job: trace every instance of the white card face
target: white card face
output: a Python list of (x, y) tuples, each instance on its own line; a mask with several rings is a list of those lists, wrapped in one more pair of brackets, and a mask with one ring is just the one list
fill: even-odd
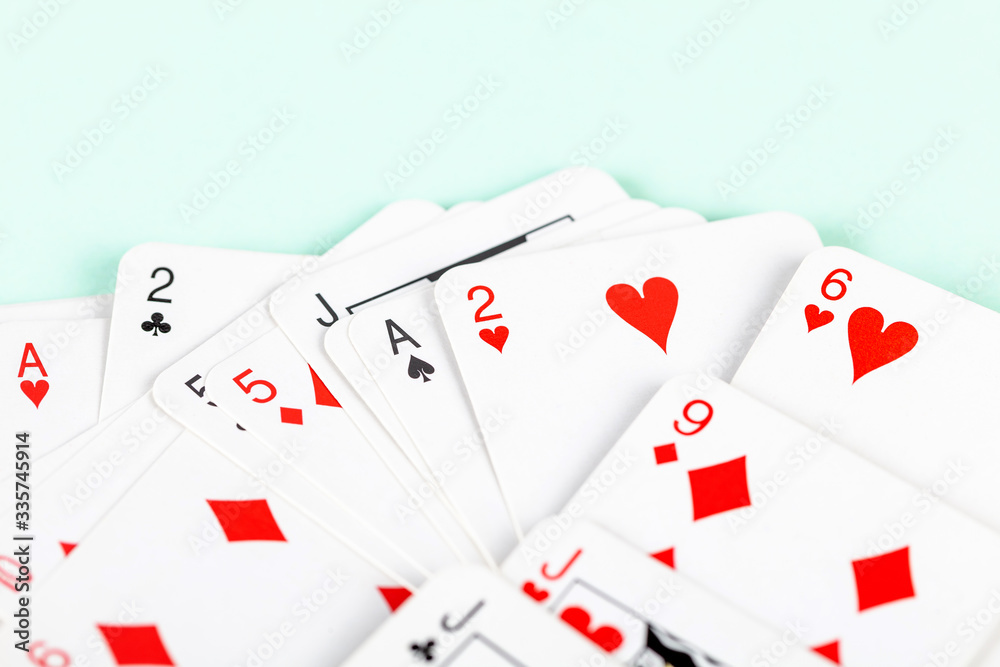
[[(546, 177), (481, 205), (463, 215), (458, 215), (418, 236), (399, 239), (379, 249), (377, 255), (335, 266), (311, 276), (299, 288), (286, 290), (271, 302), (272, 314), (310, 363), (321, 355), (324, 330), (338, 319), (364, 306), (417, 285), (433, 282), (447, 266), (473, 258), (484, 259), (526, 242), (531, 235), (549, 233), (571, 224), (573, 219), (628, 198), (620, 186), (604, 173), (591, 169), (569, 169)], [(415, 242), (420, 244), (417, 254)]]
[(399, 450), (386, 452), (391, 458), (381, 458), (342, 409), (338, 399), (304, 361), (281, 331), (274, 329), (214, 367), (206, 379), (207, 397), (274, 451), (292, 449), (285, 462), (330, 498), (347, 506), (431, 572), (474, 553), (466, 537), (442, 503), (434, 495)]
[[(327, 260), (338, 261), (367, 252), (391, 240), (412, 233), (447, 213), (440, 205), (429, 201), (412, 199), (390, 203), (381, 209), (373, 216), (361, 224), (322, 255)], [(454, 206), (448, 210), (471, 210), (478, 206), (478, 202), (463, 202)]]
[(157, 375), (249, 309), (265, 295), (286, 281), (296, 284), (322, 262), (324, 266), (367, 250), (444, 213), (438, 205), (420, 200), (408, 200), (392, 204), (354, 231), (322, 257), (274, 254), (155, 243), (143, 244), (132, 249), (120, 260), (101, 412), (102, 418), (128, 405), (151, 387)]
[(801, 627), (801, 643), (846, 665), (923, 665), (932, 653), (948, 651), (950, 665), (969, 665), (991, 633), (962, 631), (964, 622), (989, 605), (1000, 583), (1000, 535), (834, 442), (828, 430), (815, 432), (720, 381), (689, 375), (670, 380), (645, 408), (561, 513), (594, 521), (646, 553), (671, 559), (677, 570), (776, 627), (792, 621)]
[(995, 352), (1000, 330), (1000, 315), (849, 250), (828, 247), (806, 259), (786, 290), (781, 308), (774, 312), (734, 378), (733, 385), (815, 429), (831, 419), (836, 426), (836, 438), (854, 451), (986, 523), (1000, 530), (1000, 449), (993, 444), (1000, 429), (1000, 355)]
[[(515, 544), (517, 536), (483, 443), (483, 434), (502, 428), (506, 420), (504, 413), (492, 414), (479, 425), (470, 406), (434, 302), (434, 293), (429, 287), (368, 307), (349, 317), (345, 327), (331, 327), (325, 339), (326, 352), (363, 398), (379, 419), (398, 442), (411, 443), (433, 477), (472, 526), (495, 560), (501, 560)], [(569, 242), (582, 242), (656, 228), (664, 229), (702, 222), (700, 217), (683, 210), (650, 208), (648, 203), (630, 199), (583, 218), (571, 227), (510, 252), (529, 252), (539, 245), (553, 246), (562, 238)]]
[[(402, 448), (404, 453), (411, 462), (426, 478), (430, 480), (430, 472), (419, 454), (407, 440), (401, 427), (384, 398), (371, 383), (361, 379), (364, 370), (347, 336), (347, 321), (352, 316), (347, 316), (341, 326), (327, 328), (330, 343), (326, 343), (328, 353), (331, 345), (338, 345), (342, 354), (331, 357), (334, 361), (344, 364), (337, 369), (351, 381), (353, 391), (364, 405), (356, 401), (354, 395), (345, 396), (345, 409), (364, 432), (380, 439), (386, 433)], [(476, 202), (467, 202), (451, 207), (447, 213), (434, 220), (435, 225), (445, 223), (458, 216), (463, 216), (482, 205)], [(377, 422), (381, 428), (374, 426)]]
[(483, 568), (467, 566), (445, 571), (431, 580), (401, 607), (344, 663), (344, 667), (368, 667), (374, 665), (389, 667), (422, 664), (452, 667), (579, 667), (583, 665), (618, 667), (620, 663), (540, 609), (500, 577)]
[(376, 442), (390, 438), (330, 362), (324, 350), (326, 329), (361, 308), (432, 283), (451, 265), (485, 259), (525, 243), (530, 243), (573, 223), (574, 219), (628, 198), (620, 186), (604, 173), (591, 169), (570, 169), (553, 174), (485, 203), (466, 214), (453, 216), (428, 230), (390, 243), (370, 255), (317, 272), (294, 289), (286, 289), (272, 299), (271, 311), (276, 321), (305, 359), (341, 401), (347, 411), (379, 449), (395, 446)]
[(690, 370), (728, 378), (803, 257), (820, 245), (817, 234), (805, 220), (783, 213), (771, 213), (530, 256), (452, 269), (436, 288), (437, 304), (479, 423), (501, 410), (507, 417), (504, 426), (491, 434), (486, 443), (504, 493), (522, 527), (531, 526), (562, 505), (665, 379)]
[[(58, 571), (33, 598), (33, 645), (70, 655), (73, 665), (229, 665), (266, 664), (269, 657), (279, 657), (279, 664), (319, 667), (339, 663), (389, 615), (390, 609), (409, 594), (399, 581), (361, 558), (282, 501), (256, 485), (191, 432), (179, 437)], [(13, 664), (38, 666), (21, 654)]]
[[(288, 465), (288, 457), (299, 453), (297, 443), (285, 443), (273, 449), (268, 447), (205, 396), (205, 378), (211, 368), (251, 342), (276, 329), (264, 299), (158, 376), (153, 391), (155, 400), (165, 411), (222, 453), (233, 462), (251, 471), (269, 487), (306, 505), (325, 520), (331, 511), (343, 513), (343, 507), (335, 506)], [(392, 238), (435, 222), (445, 215), (440, 206), (417, 200), (389, 204), (315, 262), (304, 262), (303, 272), (308, 273), (328, 264), (366, 251)], [(408, 555), (356, 516), (350, 521), (338, 523), (338, 528), (366, 551), (413, 581), (420, 581), (426, 572)], [(472, 202), (456, 205), (453, 209), (471, 210), (477, 204)], [(291, 283), (302, 280), (298, 275)]]
[(130, 249), (120, 260), (101, 407), (102, 418), (126, 406), (151, 388), (157, 375), (248, 309), (265, 293), (288, 279), (314, 257), (240, 251), (156, 243), (148, 243)]
[(92, 296), (0, 305), (0, 323), (30, 320), (64, 320), (98, 318), (110, 318), (113, 300), (113, 295), (109, 294)]
[(776, 628), (759, 621), (661, 562), (635, 549), (598, 526), (587, 521), (554, 517), (537, 526), (503, 564), (503, 574), (530, 598), (627, 665), (639, 667), (674, 665), (747, 667), (768, 664), (768, 648), (783, 647), (780, 664), (790, 667), (825, 667), (831, 663), (803, 647), (793, 627)]
[[(5, 382), (0, 387), (0, 405), (4, 406), (0, 419), (0, 423), (5, 433), (28, 432), (32, 437), (31, 458), (36, 461), (50, 454), (67, 441), (97, 423), (107, 344), (109, 320), (104, 318), (93, 319), (25, 321), (0, 324), (0, 344)], [(6, 468), (0, 476), (5, 479), (14, 473), (12, 468)], [(10, 499), (4, 499), (5, 507)]]
[[(158, 407), (147, 395), (94, 428), (92, 433), (81, 436), (35, 465), (31, 476), (40, 489), (34, 500), (34, 512), (38, 519), (33, 575), (41, 580), (64, 559), (65, 554), (87, 534), (162, 452), (183, 430), (168, 414), (204, 415), (204, 421), (220, 432), (241, 434), (229, 417), (210, 407), (197, 393), (204, 390), (203, 381), (177, 368), (179, 392), (161, 392)], [(332, 261), (341, 253), (363, 250), (366, 246), (353, 240), (359, 234), (367, 236), (367, 244), (382, 240), (374, 230), (403, 229), (403, 222), (417, 226), (424, 224), (440, 212), (439, 207), (418, 202), (404, 202), (386, 208), (325, 255)], [(249, 435), (231, 442), (230, 450), (237, 448), (243, 456), (243, 465), (266, 479), (280, 478), (285, 486), (295, 486), (297, 480), (282, 474), (287, 466), (262, 449)], [(220, 359), (228, 355), (233, 347), (272, 323), (264, 308), (250, 312), (205, 346)], [(349, 534), (361, 544), (383, 557), (393, 553), (383, 538), (362, 527)], [(405, 568), (406, 558), (390, 562), (410, 577), (417, 574), (415, 570)], [(209, 354), (210, 364), (190, 366), (206, 372), (214, 361)], [(312, 265), (307, 257), (303, 269)], [(405, 217), (418, 213), (424, 217)], [(194, 361), (202, 359), (196, 353)]]
[[(44, 583), (50, 574), (118, 501), (131, 485), (182, 432), (183, 428), (155, 405), (150, 395), (146, 394), (103, 428), (94, 438), (79, 447), (75, 455), (53, 471), (48, 458), (41, 460), (32, 472), (31, 514), (32, 544), (32, 577), (39, 583)], [(14, 515), (8, 511), (2, 520), (13, 526)]]
[[(204, 378), (212, 367), (249, 343), (277, 328), (268, 310), (269, 294), (210, 338), (161, 373), (154, 382), (154, 396), (158, 403), (176, 419), (214, 446), (225, 446), (234, 425), (231, 419), (205, 407), (212, 407), (204, 396)], [(322, 256), (303, 263), (303, 275), (331, 264), (368, 251), (400, 234), (406, 234), (429, 224), (445, 214), (441, 206), (420, 200), (408, 200), (388, 205)], [(280, 289), (291, 289), (303, 279), (298, 275)], [(471, 210), (478, 204), (471, 202), (457, 205), (453, 209)]]

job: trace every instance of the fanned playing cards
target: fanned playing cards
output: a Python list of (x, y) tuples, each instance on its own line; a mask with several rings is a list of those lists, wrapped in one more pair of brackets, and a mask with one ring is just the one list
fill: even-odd
[(714, 222), (685, 209), (632, 198), (610, 175), (586, 166), (561, 170), (484, 201), (442, 206), (418, 199), (390, 203), (335, 246), (297, 255), (149, 242), (123, 253), (114, 295), (0, 306), (1, 422), (9, 447), (0, 475), (9, 491), (0, 512), (10, 538), (0, 550), (1, 664), (24, 667), (214, 666), (687, 667), (965, 667), (1000, 664), (1000, 420), (999, 314), (847, 249), (824, 246), (810, 221), (788, 212), (757, 212)]

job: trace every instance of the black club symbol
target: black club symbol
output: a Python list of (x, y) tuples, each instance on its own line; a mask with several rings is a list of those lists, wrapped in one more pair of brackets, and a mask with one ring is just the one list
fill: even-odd
[(161, 333), (167, 334), (171, 329), (171, 325), (163, 321), (164, 317), (161, 313), (155, 312), (151, 315), (150, 320), (144, 321), (141, 325), (142, 330), (148, 332), (152, 331), (154, 337)]
[(416, 655), (422, 655), (424, 661), (429, 662), (434, 660), (433, 650), (435, 645), (435, 640), (429, 640), (423, 645), (416, 643), (411, 644), (411, 651)]

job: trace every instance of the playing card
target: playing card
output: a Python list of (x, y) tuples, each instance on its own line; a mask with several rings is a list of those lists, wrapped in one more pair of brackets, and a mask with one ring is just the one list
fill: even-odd
[[(297, 433), (292, 441), (276, 441), (270, 449), (206, 396), (205, 378), (211, 368), (245, 346), (276, 329), (265, 303), (259, 303), (221, 331), (159, 375), (154, 385), (154, 397), (160, 407), (233, 461), (253, 471), (265, 484), (294, 498), (324, 517), (332, 500), (340, 510), (348, 511), (335, 488), (315, 487), (292, 464), (294, 459), (304, 452), (306, 444)], [(363, 231), (370, 247), (388, 239), (395, 229), (402, 233), (436, 222), (457, 210), (471, 210), (476, 203), (455, 205), (446, 215), (439, 208), (389, 205), (321, 258), (313, 269), (364, 251), (367, 247), (354, 241)], [(384, 535), (375, 531), (358, 514), (353, 514), (358, 532), (352, 532), (348, 526), (339, 526), (351, 539), (412, 580), (421, 580), (429, 572)], [(348, 430), (337, 435), (339, 441), (353, 440), (355, 444), (364, 441), (352, 424), (347, 423)], [(330, 433), (323, 432), (318, 446), (327, 449)], [(377, 477), (386, 472), (377, 470), (371, 473)], [(383, 230), (383, 235), (376, 234), (371, 230)], [(409, 215), (405, 225), (399, 221)], [(301, 359), (295, 354), (294, 360), (297, 364)]]
[[(261, 297), (286, 281), (316, 269), (319, 261), (315, 256), (274, 254), (154, 243), (134, 247), (124, 255), (119, 264), (101, 411), (102, 418), (132, 402), (151, 387), (158, 374), (255, 304)], [(366, 249), (387, 239), (418, 221), (443, 212), (437, 205), (417, 200), (408, 200), (389, 207), (376, 225), (364, 225), (348, 238), (345, 253), (351, 252), (351, 247)]]
[(1000, 535), (836, 443), (836, 420), (815, 432), (723, 382), (691, 374), (665, 384), (559, 514), (567, 521), (582, 517), (595, 521), (642, 551), (673, 564), (681, 572), (778, 628), (795, 623), (800, 643), (842, 665), (925, 665), (932, 656), (945, 654), (949, 665), (970, 665), (996, 628), (973, 630), (977, 613), (990, 607), (1000, 588)]
[(390, 539), (431, 572), (466, 557), (475, 557), (475, 552), (453, 517), (399, 450), (390, 450), (381, 458), (345, 414), (337, 398), (297, 352), (282, 332), (274, 329), (215, 366), (206, 379), (206, 392), (212, 401), (255, 436), (275, 450), (288, 449), (286, 464), (331, 498), (353, 509), (373, 528)]
[[(406, 432), (383, 393), (375, 386), (369, 373), (350, 340), (348, 332), (353, 315), (340, 318), (341, 326), (327, 328), (323, 347), (342, 375), (350, 381), (352, 387), (389, 434), (421, 465), (426, 465), (426, 457), (409, 442)], [(617, 228), (619, 222), (657, 209), (656, 205), (646, 201), (629, 199), (611, 205), (551, 234), (547, 234), (530, 244), (522, 244), (505, 251), (505, 255), (516, 254), (522, 249), (549, 246), (556, 247), (567, 244), (578, 238), (596, 236), (608, 227)], [(389, 298), (389, 302), (407, 304), (412, 298), (414, 311), (426, 308), (433, 311), (432, 294), (429, 284), (421, 289)], [(671, 218), (701, 218), (696, 214), (672, 209)]]
[[(370, 255), (315, 273), (293, 289), (286, 289), (273, 297), (270, 305), (272, 315), (303, 357), (339, 400), (346, 411), (380, 452), (405, 445), (395, 443), (331, 363), (325, 353), (323, 341), (326, 330), (342, 318), (376, 302), (431, 284), (450, 266), (482, 260), (535, 240), (572, 224), (575, 219), (628, 197), (612, 178), (594, 169), (569, 169), (548, 176), (483, 204), (467, 214), (455, 216), (429, 229), (386, 245)], [(419, 456), (411, 448), (403, 451), (418, 469), (422, 465)]]
[[(19, 321), (0, 324), (0, 349), (6, 381), (0, 387), (0, 402), (4, 407), (0, 419), (0, 426), (4, 433), (27, 432), (32, 435), (31, 454), (34, 461), (45, 457), (67, 441), (97, 423), (107, 344), (109, 319), (104, 318), (87, 319)], [(1, 474), (5, 478), (14, 473), (6, 466)]]
[[(167, 392), (160, 397), (160, 406), (148, 392), (114, 417), (106, 419), (87, 436), (82, 436), (63, 448), (69, 456), (61, 457), (60, 452), (40, 461), (33, 471), (34, 488), (32, 509), (34, 529), (32, 572), (36, 580), (43, 581), (107, 513), (162, 453), (185, 429), (168, 414), (183, 411), (172, 402), (178, 395)], [(376, 231), (380, 229), (392, 230), (422, 224), (441, 212), (438, 206), (413, 201), (387, 207), (324, 256), (334, 262), (338, 253), (359, 252), (384, 239)], [(265, 323), (252, 319), (252, 310), (246, 319), (235, 322), (233, 335), (212, 340), (213, 345), (225, 344), (231, 346)], [(246, 440), (237, 444), (246, 453), (251, 469), (265, 476), (272, 462), (264, 458), (259, 450)], [(185, 375), (184, 391), (195, 394), (203, 388)], [(209, 422), (217, 415), (198, 396), (197, 407), (205, 411)], [(224, 422), (228, 431), (239, 432), (228, 419)], [(350, 533), (361, 540), (361, 531)], [(362, 234), (362, 242), (356, 241), (355, 234)], [(14, 515), (4, 521), (14, 522)], [(418, 217), (407, 218), (412, 213)]]
[(405, 665), (422, 664), (458, 667), (577, 667), (584, 665), (614, 667), (620, 663), (541, 610), (500, 577), (481, 567), (465, 566), (443, 572), (430, 581), (403, 605), (344, 663), (344, 667), (367, 667), (373, 665)]
[[(330, 345), (340, 345), (342, 354), (345, 358), (345, 363), (352, 364), (353, 372), (344, 367), (337, 367), (350, 381), (354, 390), (374, 416), (396, 441), (404, 440), (403, 432), (384, 397), (369, 381), (352, 375), (360, 370), (363, 375), (368, 376), (348, 339), (345, 325), (341, 327), (330, 327), (327, 331), (328, 336), (324, 344), (328, 350)], [(435, 225), (459, 215), (464, 215), (481, 204), (470, 202), (451, 207), (445, 215), (435, 220)], [(401, 446), (415, 456), (419, 455), (405, 444)], [(331, 333), (343, 332), (342, 336), (329, 337)], [(636, 200), (627, 200), (631, 202), (641, 203)]]
[[(206, 406), (215, 407), (204, 395), (204, 378), (212, 367), (246, 345), (277, 328), (266, 306), (271, 294), (264, 298), (221, 330), (161, 373), (154, 383), (154, 398), (169, 414), (213, 445), (224, 446), (235, 425), (228, 417), (220, 417), (217, 410), (205, 410)], [(416, 200), (390, 204), (353, 232), (315, 262), (303, 267), (315, 271), (327, 265), (367, 251), (391, 239), (396, 234), (411, 232), (436, 220), (445, 215), (439, 206)], [(470, 210), (479, 204), (473, 202), (455, 205), (451, 210)], [(303, 275), (296, 275), (287, 286), (292, 287), (303, 279)]]
[(689, 370), (722, 377), (730, 376), (800, 261), (821, 242), (807, 221), (786, 213), (770, 213), (516, 258), (459, 267), (448, 272), (436, 288), (437, 305), (479, 423), (502, 411), (505, 424), (488, 435), (486, 446), (505, 495), (520, 526), (531, 526), (562, 505), (665, 379)]
[(1000, 357), (994, 346), (1000, 334), (1000, 315), (845, 248), (826, 248), (805, 259), (733, 380), (733, 385), (814, 428), (831, 419), (837, 424), (836, 439), (860, 454), (923, 489), (935, 500), (942, 499), (997, 529), (1000, 525), (1000, 450), (993, 444), (1000, 429)]
[(151, 387), (158, 373), (180, 358), (256, 302), (263, 293), (290, 278), (308, 257), (155, 243), (147, 243), (133, 248), (124, 255), (119, 264), (101, 409), (103, 417), (133, 402)]
[(389, 203), (323, 253), (320, 257), (326, 262), (340, 261), (350, 257), (360, 255), (394, 239), (411, 233), (453, 212), (474, 210), (481, 203), (473, 201), (459, 203), (446, 210), (438, 204), (426, 200), (410, 199)]
[[(407, 582), (357, 554), (255, 482), (188, 431), (180, 437), (33, 597), (32, 655), (17, 652), (16, 665), (63, 664), (101, 666), (124, 665), (337, 665), (409, 595)], [(48, 662), (37, 661), (44, 652)]]
[[(500, 560), (512, 549), (517, 533), (510, 518), (482, 441), (486, 434), (503, 427), (505, 414), (491, 414), (481, 425), (477, 423), (468, 401), (434, 302), (433, 290), (429, 287), (372, 305), (347, 318), (346, 326), (329, 328), (325, 340), (326, 352), (397, 441), (409, 439), (435, 480), (464, 516), (495, 559)], [(645, 202), (630, 200), (608, 207), (536, 242), (514, 249), (510, 253), (533, 252), (541, 246), (550, 247), (658, 228), (665, 229), (703, 222), (701, 216), (678, 209), (655, 209)]]
[(783, 666), (820, 667), (829, 663), (801, 646), (795, 626), (777, 628), (766, 625), (672, 569), (672, 565), (636, 550), (593, 523), (554, 517), (537, 526), (503, 564), (503, 574), (532, 599), (625, 664), (640, 667), (690, 665), (694, 667), (763, 665), (776, 652)]
[(30, 302), (4, 305), (0, 305), (0, 323), (30, 320), (62, 320), (96, 318), (110, 318), (113, 300), (113, 295), (104, 294), (91, 296)]
[[(91, 440), (79, 448), (74, 456), (53, 471), (45, 458), (37, 466), (48, 470), (42, 479), (32, 475), (31, 512), (32, 554), (32, 576), (41, 583), (52, 572), (163, 451), (183, 432), (183, 428), (162, 411), (147, 393), (108, 424)], [(2, 521), (7, 525), (12, 525), (17, 517), (6, 512)]]

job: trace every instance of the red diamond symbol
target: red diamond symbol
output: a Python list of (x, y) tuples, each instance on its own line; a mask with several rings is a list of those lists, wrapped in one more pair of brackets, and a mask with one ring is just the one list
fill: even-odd
[(303, 423), (303, 413), (301, 409), (294, 408), (280, 407), (280, 418), (283, 423), (302, 425)]
[(910, 568), (909, 547), (904, 548), (875, 557), (852, 561), (858, 594), (859, 612), (881, 605), (915, 596), (915, 592)]
[(309, 365), (314, 391), (315, 401), (317, 405), (336, 407), (342, 407), (338, 400), (334, 396), (322, 381), (314, 370)]
[(674, 558), (675, 556), (675, 548), (672, 547), (665, 550), (651, 554), (652, 557), (671, 568), (675, 568)]
[(408, 589), (399, 587), (377, 587), (379, 592), (389, 606), (391, 611), (394, 612), (412, 595)]
[(731, 461), (704, 468), (689, 471), (694, 515), (693, 519), (697, 520), (746, 506), (751, 504), (746, 471), (746, 456)]
[(117, 665), (162, 665), (173, 666), (174, 664), (162, 642), (156, 626), (139, 626), (97, 625), (99, 630), (103, 636), (114, 658)]
[(243, 541), (286, 541), (271, 512), (265, 499), (259, 500), (231, 501), (211, 500), (207, 501), (230, 542)]
[(675, 444), (665, 444), (653, 448), (656, 464), (659, 465), (677, 461), (678, 457)]
[(839, 640), (837, 640), (824, 645), (813, 647), (812, 651), (826, 658), (832, 662), (839, 665), (840, 664), (839, 647)]

